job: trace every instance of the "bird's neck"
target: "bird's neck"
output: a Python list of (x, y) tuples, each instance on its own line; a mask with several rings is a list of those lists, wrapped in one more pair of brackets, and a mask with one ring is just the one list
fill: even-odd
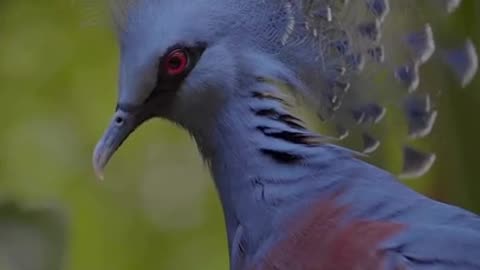
[(338, 161), (351, 159), (349, 153), (324, 142), (324, 138), (305, 129), (301, 121), (289, 113), (278, 93), (257, 91), (253, 91), (226, 104), (210, 122), (203, 122), (201, 127), (190, 128), (204, 158), (209, 165), (217, 187), (224, 210), (230, 247), (238, 240), (235, 235), (240, 227), (248, 239), (248, 246), (255, 249), (264, 241), (283, 218), (297, 210), (300, 206), (338, 186), (336, 175), (340, 175)]

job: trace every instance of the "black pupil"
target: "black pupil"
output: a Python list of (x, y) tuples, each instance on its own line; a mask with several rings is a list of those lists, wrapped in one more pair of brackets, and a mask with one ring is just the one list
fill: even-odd
[(119, 116), (115, 118), (115, 123), (119, 125), (123, 124), (123, 119)]
[(182, 64), (182, 58), (181, 60), (180, 56), (173, 56), (173, 57), (169, 59), (169, 66), (174, 69), (178, 69)]

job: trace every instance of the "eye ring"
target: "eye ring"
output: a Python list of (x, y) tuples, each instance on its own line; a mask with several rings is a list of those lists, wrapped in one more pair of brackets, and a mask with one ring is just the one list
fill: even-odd
[(189, 57), (187, 52), (183, 49), (177, 49), (173, 50), (166, 56), (165, 61), (165, 70), (168, 75), (172, 76), (176, 76), (180, 75), (185, 72), (189, 64)]

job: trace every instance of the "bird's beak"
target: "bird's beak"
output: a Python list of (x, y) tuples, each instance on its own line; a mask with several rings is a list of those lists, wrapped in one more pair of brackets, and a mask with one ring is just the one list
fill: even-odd
[(104, 169), (111, 158), (116, 151), (133, 131), (142, 123), (146, 120), (145, 117), (141, 117), (133, 111), (125, 111), (118, 108), (108, 128), (96, 146), (93, 155), (93, 166), (96, 176), (101, 180), (103, 180)]

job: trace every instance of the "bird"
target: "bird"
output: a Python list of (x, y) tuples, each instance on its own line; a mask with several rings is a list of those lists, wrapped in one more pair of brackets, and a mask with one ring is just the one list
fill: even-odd
[[(120, 49), (119, 88), (114, 117), (93, 152), (93, 167), (99, 178), (103, 178), (104, 168), (128, 136), (148, 120), (158, 118), (173, 122), (190, 133), (211, 173), (224, 213), (231, 270), (397, 270), (404, 269), (469, 270), (480, 269), (480, 216), (464, 209), (431, 199), (411, 189), (397, 179), (402, 176), (413, 177), (425, 174), (435, 161), (435, 154), (423, 152), (409, 145), (403, 145), (404, 162), (401, 174), (397, 176), (363, 159), (377, 149), (382, 141), (368, 131), (387, 117), (387, 108), (402, 110), (409, 140), (424, 138), (430, 133), (437, 117), (437, 108), (434, 104), (435, 90), (422, 80), (421, 71), (429, 63), (439, 63), (443, 74), (449, 74), (462, 86), (467, 86), (474, 78), (479, 64), (473, 40), (463, 36), (458, 43), (446, 47), (438, 38), (434, 25), (456, 11), (463, 2), (450, 0), (399, 1), (377, 0), (118, 0), (106, 2)], [(322, 121), (331, 125), (334, 135), (315, 132), (295, 110), (298, 106), (307, 108)], [(358, 149), (342, 145), (343, 138), (358, 132), (364, 145)], [(378, 77), (386, 77), (386, 84), (378, 83)]]

